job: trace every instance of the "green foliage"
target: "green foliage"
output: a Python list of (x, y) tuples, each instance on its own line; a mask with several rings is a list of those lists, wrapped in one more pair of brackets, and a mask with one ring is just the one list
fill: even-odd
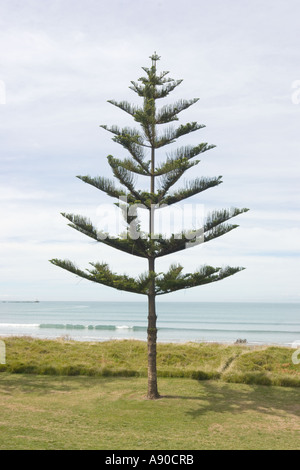
[(115, 170), (121, 168), (128, 171), (128, 172), (144, 175), (149, 176), (150, 174), (149, 170), (144, 166), (146, 165), (137, 164), (133, 161), (135, 160), (129, 158), (122, 160), (113, 157), (113, 156), (109, 155), (107, 158), (110, 165), (116, 177), (119, 178), (118, 175), (115, 174)]
[[(123, 147), (129, 154), (128, 158), (120, 159), (108, 154), (107, 159), (115, 178), (122, 185), (118, 188), (113, 181), (105, 177), (77, 176), (83, 181), (102, 191), (108, 195), (119, 200), (116, 204), (123, 213), (127, 226), (125, 233), (115, 237), (95, 228), (90, 220), (79, 215), (61, 214), (70, 221), (71, 227), (96, 241), (103, 243), (129, 254), (149, 259), (154, 262), (155, 258), (174, 253), (197, 244), (197, 234), (200, 234), (201, 242), (206, 242), (225, 234), (239, 225), (226, 223), (229, 219), (249, 210), (236, 208), (229, 210), (225, 209), (214, 211), (208, 215), (204, 227), (172, 235), (166, 240), (162, 234), (154, 234), (153, 223), (150, 223), (149, 233), (142, 232), (136, 213), (128, 214), (128, 210), (138, 206), (149, 211), (149, 221), (154, 220), (152, 211), (184, 200), (216, 186), (222, 183), (221, 176), (213, 177), (197, 177), (186, 183), (184, 187), (176, 190), (171, 189), (180, 179), (186, 171), (198, 165), (199, 161), (193, 158), (216, 147), (205, 142), (194, 146), (182, 146), (166, 154), (165, 161), (155, 162), (155, 151), (175, 142), (180, 138), (201, 129), (205, 126), (194, 121), (174, 126), (168, 124), (178, 120), (179, 114), (198, 102), (199, 98), (177, 100), (175, 103), (157, 107), (156, 101), (168, 96), (182, 81), (170, 78), (167, 71), (157, 72), (156, 63), (160, 58), (156, 53), (151, 56), (151, 67), (141, 67), (145, 74), (136, 82), (132, 81), (130, 88), (143, 100), (140, 106), (124, 101), (109, 100), (109, 103), (130, 115), (140, 128), (100, 125), (103, 129), (113, 134), (112, 140)], [(93, 268), (83, 271), (68, 260), (52, 259), (52, 263), (83, 278), (121, 290), (147, 295), (153, 292), (158, 295), (218, 281), (239, 272), (244, 268), (202, 266), (195, 273), (184, 273), (181, 265), (172, 265), (166, 274), (149, 272), (136, 278), (123, 274), (113, 273), (105, 262), (91, 263)], [(136, 174), (150, 178), (150, 192), (136, 188)], [(193, 235), (196, 243), (190, 243)]]
[(149, 280), (151, 279), (151, 275), (146, 275), (142, 274), (137, 278), (130, 277), (126, 274), (120, 275), (112, 272), (109, 268), (107, 263), (89, 263), (95, 269), (88, 269), (84, 271), (75, 266), (75, 264), (68, 260), (51, 259), (50, 262), (55, 265), (64, 269), (80, 277), (96, 283), (99, 283), (120, 290), (142, 294), (148, 294), (148, 290)]
[(183, 267), (179, 265), (170, 265), (170, 268), (168, 272), (156, 278), (156, 287), (157, 285), (156, 293), (159, 295), (179, 290), (198, 286), (221, 280), (240, 271), (245, 268), (238, 267), (234, 268), (229, 266), (224, 268), (207, 266), (202, 266), (197, 272), (182, 274)]
[(93, 178), (87, 175), (88, 176), (78, 176), (76, 177), (87, 183), (99, 189), (107, 194), (112, 197), (119, 198), (126, 196), (126, 192), (120, 189), (116, 188), (113, 182), (107, 178), (103, 177), (97, 177)]
[[(186, 164), (190, 159), (202, 153), (215, 147), (214, 145), (209, 146), (207, 143), (203, 143), (194, 147), (188, 146), (182, 147), (170, 153), (167, 153), (167, 157), (166, 161), (162, 163), (157, 166), (155, 172), (155, 176), (160, 176), (176, 169), (181, 168), (182, 165), (186, 165), (186, 169), (191, 168)], [(199, 163), (198, 159), (196, 162), (193, 162), (194, 165)]]
[(165, 196), (165, 191), (161, 191), (159, 199), (160, 204), (171, 205), (181, 201), (197, 194), (222, 183), (220, 176), (216, 178), (197, 178), (187, 183), (185, 188), (176, 191), (170, 194)]
[(183, 267), (179, 265), (171, 265), (168, 272), (158, 274), (150, 272), (148, 274), (142, 274), (137, 278), (130, 277), (126, 274), (120, 275), (112, 272), (106, 263), (89, 263), (95, 269), (88, 269), (84, 271), (75, 266), (75, 264), (68, 260), (51, 259), (51, 263), (90, 281), (102, 284), (120, 290), (148, 295), (149, 284), (151, 279), (155, 278), (155, 291), (156, 295), (160, 295), (180, 290), (198, 286), (221, 280), (240, 271), (245, 268), (237, 267), (220, 267), (202, 266), (197, 272), (182, 274)]
[(195, 103), (200, 99), (196, 98), (195, 99), (189, 100), (181, 100), (176, 103), (172, 105), (167, 105), (161, 108), (157, 113), (155, 119), (155, 123), (158, 124), (164, 124), (173, 121), (178, 120), (178, 118), (177, 114), (184, 110), (188, 108)]

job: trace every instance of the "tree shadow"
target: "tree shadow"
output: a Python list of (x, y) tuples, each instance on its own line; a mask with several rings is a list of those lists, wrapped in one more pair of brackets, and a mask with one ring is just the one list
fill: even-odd
[[(202, 416), (211, 412), (223, 414), (228, 412), (232, 414), (241, 414), (248, 411), (252, 411), (271, 416), (277, 415), (282, 417), (282, 413), (287, 413), (296, 418), (300, 418), (300, 389), (295, 388), (277, 387), (258, 385), (232, 384), (210, 381), (204, 381), (198, 384), (201, 391), (198, 398), (199, 402), (199, 408), (186, 412), (190, 417), (197, 418)], [(193, 395), (192, 397), (177, 397), (179, 398), (197, 400)]]
[(130, 377), (104, 377), (75, 375), (73, 376), (61, 375), (24, 374), (15, 374), (3, 372), (0, 375), (0, 394), (6, 395), (10, 395), (14, 392), (21, 392), (25, 394), (29, 394), (33, 392), (37, 395), (43, 395), (55, 392), (71, 392), (81, 388), (86, 388), (87, 390), (94, 385), (101, 385), (101, 387), (105, 389), (108, 384), (117, 379), (120, 379), (125, 382), (130, 380)]
[(160, 394), (160, 399), (169, 399), (189, 400), (201, 401), (201, 396), (192, 396), (174, 395), (170, 395)]
[[(271, 416), (280, 416), (287, 414), (296, 419), (300, 419), (300, 388), (266, 386), (262, 385), (231, 384), (219, 381), (198, 381), (199, 393), (195, 392), (194, 386), (192, 395), (168, 394), (161, 394), (160, 399), (165, 400), (183, 400), (193, 402), (193, 407), (190, 411), (186, 411), (187, 415), (194, 419), (203, 416), (212, 412), (222, 414), (228, 413), (235, 414), (241, 414), (251, 411)], [(10, 395), (17, 391), (26, 394), (44, 395), (57, 392), (71, 392), (81, 388), (86, 388), (88, 394), (88, 389), (94, 386), (101, 386), (101, 389), (111, 391), (111, 382), (122, 380), (124, 385), (134, 379), (130, 377), (120, 377), (56, 376), (21, 374), (14, 374), (3, 372), (0, 376), (0, 394)], [(133, 394), (137, 399), (137, 393)]]

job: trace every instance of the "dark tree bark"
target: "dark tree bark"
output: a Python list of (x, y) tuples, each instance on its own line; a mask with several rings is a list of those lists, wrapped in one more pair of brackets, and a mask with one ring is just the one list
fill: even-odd
[[(148, 356), (148, 393), (147, 395), (149, 399), (155, 399), (159, 398), (157, 383), (156, 349), (157, 341), (157, 328), (156, 323), (157, 317), (156, 313), (155, 292), (155, 280), (153, 279), (150, 286), (149, 290), (148, 299), (148, 325), (147, 334)], [(149, 272), (154, 272), (154, 258), (149, 259)]]

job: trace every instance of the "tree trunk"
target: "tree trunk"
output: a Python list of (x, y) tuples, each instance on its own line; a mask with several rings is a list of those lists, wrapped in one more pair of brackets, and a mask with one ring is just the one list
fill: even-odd
[[(148, 399), (155, 399), (159, 398), (159, 395), (157, 385), (157, 378), (156, 355), (156, 351), (157, 333), (156, 322), (157, 316), (156, 316), (155, 293), (155, 280), (151, 279), (151, 284), (149, 288), (148, 301), (148, 328), (147, 333), (148, 355)], [(149, 272), (154, 272), (154, 259), (149, 259)]]
[[(148, 328), (147, 333), (148, 355), (148, 399), (157, 399), (159, 396), (157, 385), (156, 347), (157, 339), (156, 317), (155, 288), (155, 280), (154, 276), (155, 272), (155, 258), (150, 257), (148, 260), (149, 262), (149, 275), (152, 276), (149, 287), (148, 300)], [(150, 192), (152, 195), (155, 190), (155, 136), (156, 132), (155, 125), (155, 103), (154, 101), (153, 112), (152, 132), (151, 149), (151, 169)], [(149, 234), (151, 242), (153, 244), (154, 232), (154, 218), (155, 204), (153, 204), (151, 199), (151, 205), (149, 213)], [(153, 59), (152, 63), (152, 67), (156, 67), (156, 63)], [(153, 95), (155, 92), (155, 83), (154, 85)]]

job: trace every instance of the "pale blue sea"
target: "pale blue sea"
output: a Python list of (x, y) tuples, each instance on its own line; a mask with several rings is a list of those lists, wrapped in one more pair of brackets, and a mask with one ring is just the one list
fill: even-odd
[[(158, 328), (158, 342), (221, 342), (232, 343), (239, 339), (246, 339), (249, 344), (273, 344), (290, 345), (294, 342), (300, 341), (300, 303), (203, 303), (157, 302)], [(35, 303), (24, 303), (0, 302), (0, 336), (21, 336), (25, 335), (40, 338), (55, 338), (67, 335), (75, 340), (86, 341), (103, 341), (111, 339), (135, 339), (147, 341), (147, 302), (50, 302), (42, 301)]]

